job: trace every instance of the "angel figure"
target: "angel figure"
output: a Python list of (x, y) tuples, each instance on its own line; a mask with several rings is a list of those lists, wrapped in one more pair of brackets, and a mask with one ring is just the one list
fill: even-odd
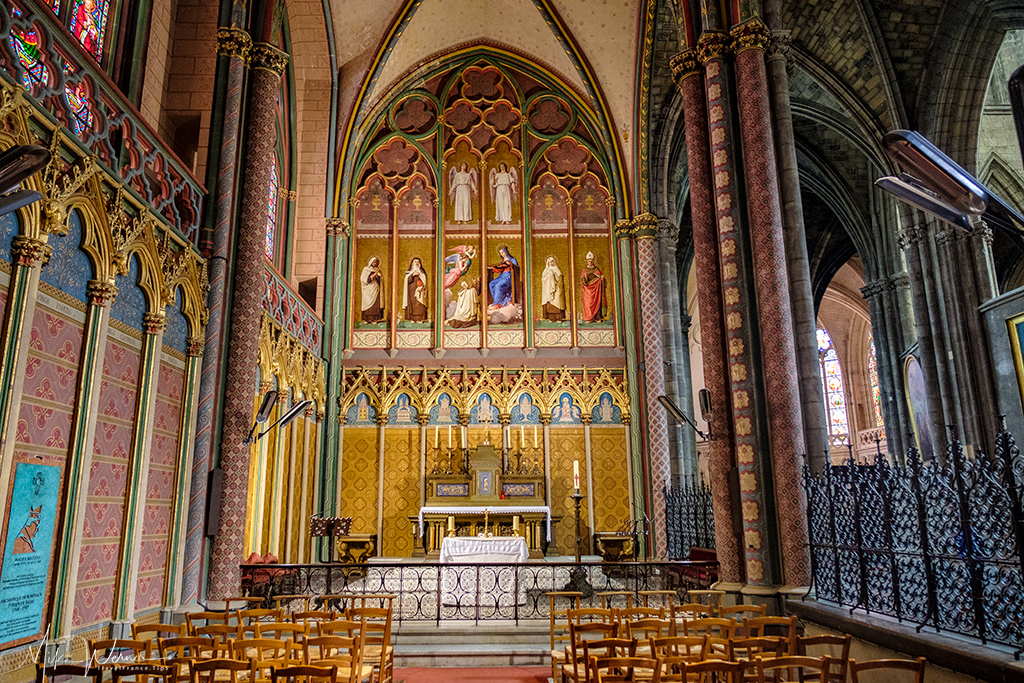
[[(476, 248), (471, 245), (460, 245), (452, 248), (453, 253), (444, 259), (444, 273), (442, 281), (442, 291), (444, 295), (444, 303), (447, 310), (457, 296), (452, 290), (460, 279), (469, 269), (476, 254)], [(446, 313), (446, 318), (454, 315), (454, 311)]]
[(515, 168), (509, 168), (503, 161), (498, 167), (491, 170), (489, 180), (491, 191), (491, 196), (495, 209), (495, 222), (505, 224), (512, 223), (512, 210), (513, 202), (517, 197), (517, 173)]
[(472, 203), (477, 187), (477, 174), (475, 168), (470, 168), (466, 162), (462, 162), (458, 168), (453, 167), (449, 173), (450, 189), (449, 196), (453, 199), (454, 211), (453, 222), (458, 223), (468, 223), (472, 221)]

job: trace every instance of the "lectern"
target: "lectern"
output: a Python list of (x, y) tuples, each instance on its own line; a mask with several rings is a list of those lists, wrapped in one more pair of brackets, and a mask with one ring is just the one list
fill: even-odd
[(353, 517), (315, 517), (310, 519), (310, 535), (315, 538), (320, 537), (328, 537), (332, 539), (329, 543), (329, 558), (328, 562), (333, 563), (334, 561), (335, 544), (334, 538), (348, 535), (353, 521)]

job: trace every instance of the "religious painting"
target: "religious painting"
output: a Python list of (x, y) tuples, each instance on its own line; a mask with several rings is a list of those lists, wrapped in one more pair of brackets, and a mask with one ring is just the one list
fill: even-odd
[(522, 321), (522, 280), (519, 260), (511, 252), (511, 248), (507, 245), (503, 245), (498, 248), (498, 261), (493, 265), (488, 265), (488, 320), (490, 324), (503, 324)]
[(515, 167), (510, 167), (502, 161), (497, 168), (492, 168), (489, 174), (489, 183), (491, 190), (491, 199), (494, 212), (493, 223), (506, 225), (513, 224), (513, 208), (518, 200), (518, 173)]
[(453, 223), (464, 224), (473, 222), (473, 205), (477, 192), (478, 180), (476, 170), (464, 161), (450, 169), (449, 176), (449, 198), (452, 203), (451, 219)]
[(497, 424), (499, 421), (499, 411), (494, 405), (491, 397), (488, 393), (484, 393), (479, 396), (476, 404), (470, 409), (470, 424)]
[(904, 366), (907, 400), (911, 416), (911, 421), (918, 450), (923, 461), (928, 461), (934, 458), (934, 444), (930, 430), (928, 416), (929, 411), (927, 391), (921, 366), (917, 358), (910, 355), (906, 360)]
[(598, 405), (593, 408), (592, 413), (592, 419), (594, 424), (621, 424), (621, 409), (616, 405), (612, 396), (609, 392), (603, 392), (599, 398)]
[(479, 495), (493, 495), (494, 491), (493, 480), (493, 473), (489, 470), (477, 471), (476, 494)]
[(541, 319), (550, 323), (567, 323), (565, 287), (565, 278), (557, 257), (549, 254), (544, 260), (544, 267), (540, 277), (541, 307)]
[(520, 396), (517, 402), (512, 408), (510, 412), (511, 420), (512, 424), (540, 424), (540, 408), (534, 405), (532, 397), (528, 393), (524, 392)]
[(428, 289), (429, 279), (420, 257), (414, 255), (409, 262), (409, 266), (403, 275), (400, 286), (402, 298), (401, 311), (402, 319), (400, 323), (426, 323), (429, 318), (429, 305)]
[(416, 408), (412, 403), (408, 394), (402, 393), (396, 398), (396, 404), (391, 407), (388, 412), (388, 425), (397, 425), (410, 426), (418, 424), (418, 412)]
[(7, 522), (4, 532), (3, 556), (0, 560), (0, 609), (5, 617), (0, 622), (0, 643), (17, 643), (35, 639), (45, 630), (44, 617), (46, 606), (62, 480), (61, 466), (34, 460), (15, 462), (12, 488), (9, 496)]
[(368, 258), (365, 265), (360, 272), (359, 281), (359, 321), (365, 325), (375, 325), (385, 321), (385, 297), (384, 276), (380, 257), (373, 255)]
[(581, 304), (579, 322), (583, 324), (603, 323), (607, 320), (608, 314), (606, 278), (601, 268), (598, 264), (594, 252), (588, 251), (584, 257), (579, 277), (580, 297)]
[(575, 405), (573, 398), (568, 392), (560, 394), (558, 404), (552, 409), (551, 416), (551, 425), (566, 424), (581, 424), (581, 409)]
[(98, 61), (102, 55), (103, 39), (107, 20), (108, 6), (108, 0), (76, 0), (71, 13), (70, 29), (72, 33), (86, 50)]
[(452, 404), (452, 400), (449, 394), (442, 393), (438, 396), (436, 404), (431, 407), (429, 413), (429, 424), (434, 425), (455, 425), (459, 424), (459, 412), (457, 407)]
[(372, 404), (367, 393), (360, 393), (356, 398), (354, 405), (350, 406), (346, 415), (346, 423), (350, 426), (364, 426), (376, 424), (376, 409)]
[(449, 250), (449, 254), (444, 260), (444, 273), (442, 279), (442, 286), (445, 320), (448, 325), (455, 328), (471, 327), (479, 324), (479, 307), (478, 303), (479, 278), (473, 278), (473, 263), (477, 256), (476, 246), (469, 244), (458, 244)]

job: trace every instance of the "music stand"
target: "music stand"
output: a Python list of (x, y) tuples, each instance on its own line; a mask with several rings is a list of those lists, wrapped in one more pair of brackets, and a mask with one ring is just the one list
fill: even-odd
[[(328, 537), (332, 539), (342, 536), (348, 535), (353, 521), (353, 517), (315, 517), (310, 520), (310, 533), (311, 537)], [(331, 540), (329, 544), (329, 563), (334, 563), (335, 541)]]

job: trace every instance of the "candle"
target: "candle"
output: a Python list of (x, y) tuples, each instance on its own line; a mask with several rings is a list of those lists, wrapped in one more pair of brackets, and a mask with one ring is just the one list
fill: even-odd
[(464, 450), (468, 447), (467, 442), (468, 437), (467, 436), (467, 427), (462, 425), (461, 430), (461, 445)]
[(434, 446), (435, 450), (437, 450), (439, 445), (439, 427), (435, 425), (435, 442)]
[(536, 425), (534, 425), (533, 436), (533, 445), (534, 449), (538, 449), (538, 429)]
[(520, 431), (519, 448), (521, 452), (525, 444), (524, 433), (524, 425), (520, 423)]
[(448, 448), (451, 449), (452, 447), (452, 429), (451, 425), (448, 425)]
[(449, 515), (447, 519), (448, 530), (450, 531), (454, 531), (455, 527), (455, 520), (454, 515)]
[(573, 472), (574, 488), (577, 494), (580, 489), (579, 474), (579, 461), (574, 460), (573, 465)]
[(513, 530), (514, 534), (518, 535), (520, 523), (520, 519), (518, 515), (513, 516)]

